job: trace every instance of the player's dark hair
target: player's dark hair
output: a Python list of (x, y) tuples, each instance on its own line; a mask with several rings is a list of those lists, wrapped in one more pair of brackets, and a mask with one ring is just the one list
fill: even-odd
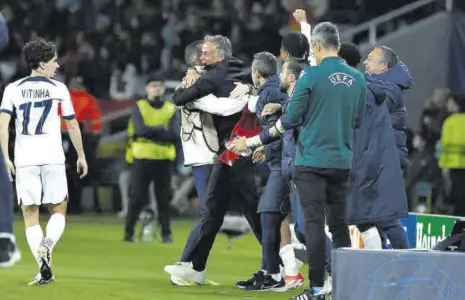
[(346, 61), (349, 66), (356, 68), (357, 66), (361, 61), (362, 57), (358, 47), (355, 44), (351, 42), (342, 42), (338, 53), (339, 57), (340, 57)]
[(382, 58), (382, 63), (386, 63), (388, 68), (389, 69), (393, 67), (398, 61), (398, 57), (395, 51), (392, 49), (388, 47), (380, 45), (373, 48), (382, 50), (383, 55)]
[(46, 63), (53, 59), (57, 52), (56, 46), (51, 42), (41, 37), (38, 37), (26, 43), (24, 47), (23, 46), (23, 51), (26, 62), (31, 69), (34, 70), (38, 69), (41, 62)]
[(259, 73), (263, 78), (267, 79), (272, 76), (276, 75), (278, 66), (277, 59), (274, 55), (268, 52), (261, 52), (254, 55), (254, 59), (252, 65), (253, 69)]
[(287, 61), (287, 70), (288, 74), (292, 74), (295, 75), (296, 78), (300, 78), (299, 77), (304, 68), (309, 67), (310, 65), (308, 61), (304, 59), (289, 59), (291, 60)]
[(283, 37), (281, 45), (281, 49), (288, 53), (291, 58), (295, 58), (308, 60), (310, 52), (310, 45), (308, 39), (302, 33), (296, 32), (292, 32), (287, 34)]
[(190, 67), (191, 67), (195, 66), (196, 62), (197, 59), (201, 56), (202, 46), (204, 42), (203, 40), (199, 40), (191, 43), (186, 46), (185, 51), (185, 63)]

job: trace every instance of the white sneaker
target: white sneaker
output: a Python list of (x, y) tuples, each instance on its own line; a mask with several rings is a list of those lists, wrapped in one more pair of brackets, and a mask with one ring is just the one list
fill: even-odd
[(185, 280), (175, 276), (171, 276), (170, 279), (172, 285), (181, 286), (197, 286), (196, 282)]
[(36, 276), (32, 281), (28, 283), (28, 286), (39, 285), (45, 285), (51, 283), (55, 280), (54, 276), (53, 275), (50, 279), (46, 280), (42, 278), (40, 273), (36, 275)]
[(324, 284), (323, 289), (322, 287), (321, 293), (328, 295), (330, 295), (332, 292), (332, 277), (330, 276), (328, 276), (325, 281)]
[(183, 262), (172, 265), (166, 265), (164, 268), (165, 272), (169, 273), (171, 275), (179, 278), (183, 280), (192, 281), (196, 283), (197, 284), (201, 284), (205, 281), (206, 277), (205, 271), (199, 272), (194, 270), (191, 263), (181, 263)]

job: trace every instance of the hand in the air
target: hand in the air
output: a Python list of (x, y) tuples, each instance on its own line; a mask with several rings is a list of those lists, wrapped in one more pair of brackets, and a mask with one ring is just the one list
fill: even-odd
[(305, 10), (301, 9), (296, 9), (293, 13), (293, 15), (295, 19), (298, 23), (307, 22), (306, 14)]

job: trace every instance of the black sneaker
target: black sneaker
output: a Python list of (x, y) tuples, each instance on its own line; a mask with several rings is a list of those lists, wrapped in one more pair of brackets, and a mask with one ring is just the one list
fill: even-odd
[(13, 266), (16, 263), (21, 259), (21, 255), (15, 244), (8, 238), (0, 238), (0, 267), (4, 267), (5, 268)]
[(280, 281), (276, 281), (271, 275), (266, 275), (264, 281), (264, 282), (261, 287), (257, 288), (256, 291), (268, 291), (281, 292), (285, 292), (289, 289), (286, 286), (285, 280), (281, 277)]
[(311, 288), (309, 288), (309, 289), (298, 295), (294, 297), (289, 298), (289, 300), (324, 300), (326, 299), (326, 295), (322, 294), (318, 294), (316, 295), (313, 293)]
[(265, 275), (261, 270), (254, 274), (253, 274), (252, 278), (249, 279), (245, 281), (240, 281), (236, 283), (236, 287), (240, 289), (247, 290), (251, 290), (255, 288), (256, 287), (261, 287), (263, 284), (265, 279)]
[(173, 244), (173, 239), (171, 234), (167, 235), (163, 235), (162, 238), (162, 243), (165, 244)]

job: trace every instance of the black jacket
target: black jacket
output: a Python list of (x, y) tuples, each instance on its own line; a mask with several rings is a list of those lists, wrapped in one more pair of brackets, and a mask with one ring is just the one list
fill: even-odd
[[(242, 71), (243, 62), (233, 57), (231, 59), (227, 59), (213, 65), (206, 66), (206, 73), (196, 81), (194, 85), (186, 89), (180, 89), (176, 90), (173, 96), (173, 103), (178, 106), (182, 106), (205, 96), (212, 94), (218, 97), (229, 97), (230, 93), (235, 87), (234, 82), (241, 81), (243, 75)], [(224, 148), (224, 142), (228, 140), (235, 126), (241, 117), (241, 112), (228, 116), (221, 116), (213, 115), (214, 123), (217, 132), (220, 145), (220, 153)]]

